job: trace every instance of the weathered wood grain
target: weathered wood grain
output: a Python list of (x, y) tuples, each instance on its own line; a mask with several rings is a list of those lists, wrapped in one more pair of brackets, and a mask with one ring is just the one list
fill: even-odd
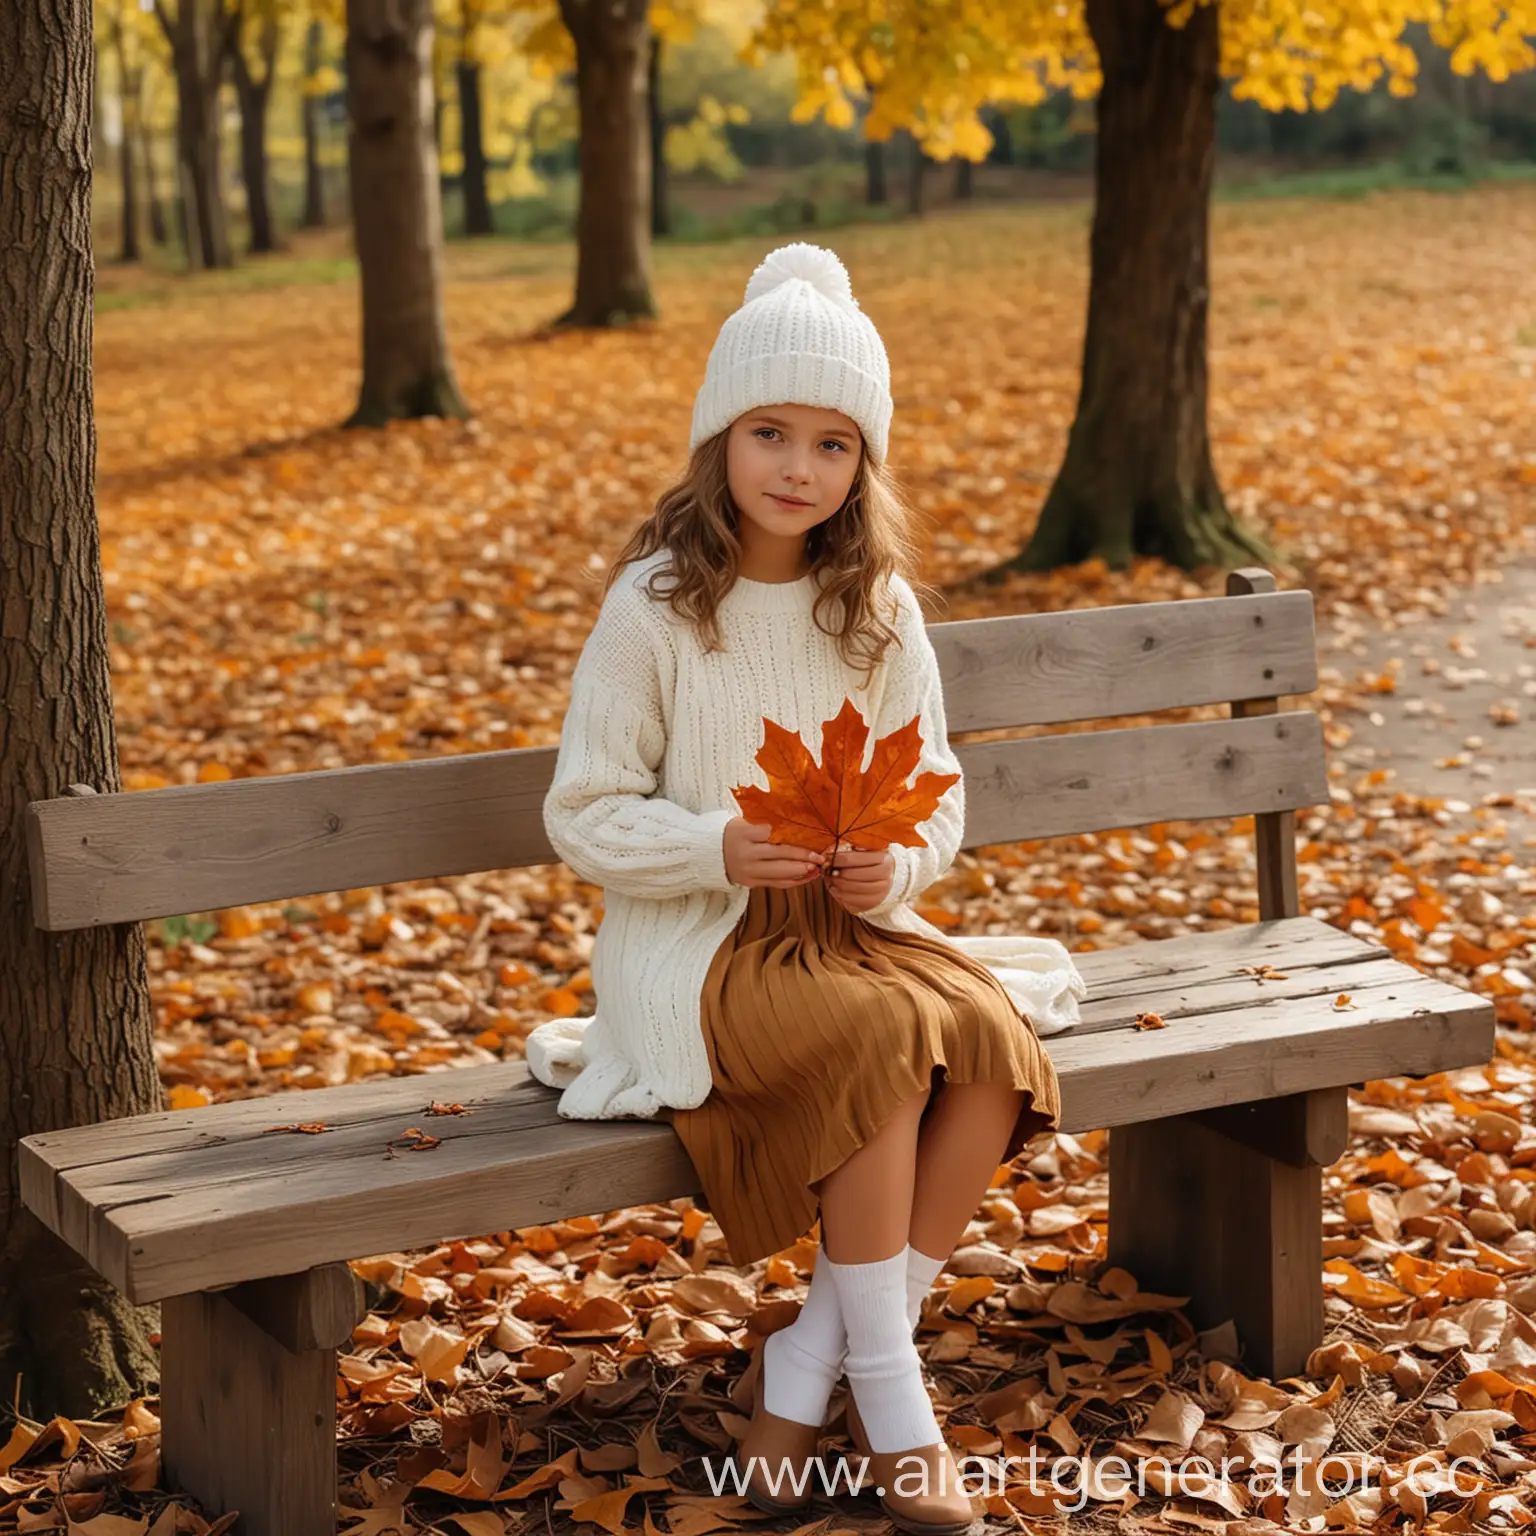
[(1214, 721), (984, 743), (956, 749), (965, 767), (967, 804), (966, 847), (1142, 825), (1165, 820), (1197, 820), (1312, 805), (1328, 798), (1321, 723), (1311, 712), (1295, 712), (1264, 720)]
[(1109, 1139), (1108, 1262), (1131, 1272), (1144, 1290), (1187, 1297), (1186, 1313), (1196, 1328), (1210, 1328), (1230, 1319), (1235, 1326), (1246, 1372), (1273, 1380), (1302, 1373), (1310, 1352), (1323, 1337), (1321, 1167), (1291, 1167), (1184, 1117), (1115, 1127)]
[[(35, 914), (40, 925), (53, 931), (305, 896), (321, 892), (554, 861), (540, 812), (554, 764), (554, 749), (529, 749), (31, 803), (26, 817)], [(1309, 711), (1258, 720), (1215, 721), (961, 745), (956, 748), (966, 776), (966, 847), (1183, 819), (1197, 819), (1314, 805), (1328, 796), (1320, 722)]]
[[(1255, 816), (1255, 832), (1260, 916), (1266, 920), (1297, 916), (1300, 910), (1294, 810), (1264, 812)], [(1230, 572), (1227, 581), (1227, 594), (1237, 597), (1274, 593), (1276, 584), (1273, 573), (1261, 567)], [(1271, 696), (1256, 698), (1239, 695), (1230, 703), (1233, 718), (1251, 718), (1278, 713), (1278, 698)]]
[(1224, 1106), (1192, 1112), (1189, 1117), (1228, 1138), (1295, 1168), (1332, 1166), (1345, 1151), (1348, 1139), (1348, 1092), (1344, 1085), (1333, 1088), (1319, 1089), (1275, 1099)]
[(294, 1354), (319, 1349), (336, 1349), (349, 1343), (355, 1326), (365, 1314), (363, 1284), (345, 1262), (327, 1263), (297, 1274), (273, 1276), (234, 1285), (219, 1292), (262, 1330)]
[(293, 1352), (251, 1320), (225, 1292), (167, 1296), (162, 1309), (161, 1452), (169, 1485), (190, 1493), (209, 1511), (240, 1510), (239, 1529), (254, 1536), (333, 1536), (337, 1518), (335, 1439), (336, 1351), (333, 1347)]
[[(388, 1250), (694, 1193), (697, 1180), (670, 1127), (650, 1120), (572, 1121), (558, 1117), (558, 1095), (529, 1079), (523, 1063), (502, 1063), (273, 1096), (50, 1133), (20, 1143), (25, 1203), (138, 1302)], [(1492, 1010), (1486, 1001), (1383, 957), (1381, 950), (1305, 918), (1079, 956), (1091, 992), (1085, 1025), (1045, 1042), (1061, 1081), (1064, 1129), (1077, 1131), (1292, 1094), (1400, 1073), (1423, 1073), (1486, 1061), (1493, 1046)], [(443, 1138), (437, 1149), (386, 1156), (388, 1143), (413, 1124)], [(326, 1135), (263, 1134), (269, 1126), (303, 1121), (330, 1124)], [(1242, 973), (1246, 965), (1273, 965), (1288, 980), (1258, 983)], [(423, 1116), (432, 1099), (462, 1103), (468, 1115)], [(1165, 1029), (1137, 1030), (1133, 1020), (1143, 1010), (1163, 1013)], [(1333, 999), (1349, 991), (1356, 1007), (1337, 1012)]]
[(1289, 696), (1310, 693), (1317, 681), (1313, 604), (1310, 592), (1297, 591), (1232, 600), (1221, 597), (959, 621), (928, 626), (944, 680), (947, 723), (952, 733), (1113, 718), (1252, 697)]

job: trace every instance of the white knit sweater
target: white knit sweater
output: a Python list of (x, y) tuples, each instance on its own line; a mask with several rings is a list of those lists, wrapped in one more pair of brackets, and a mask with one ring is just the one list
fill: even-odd
[[(731, 788), (769, 782), (756, 762), (765, 716), (798, 733), (819, 760), (822, 726), (850, 697), (870, 726), (869, 746), (917, 715), (923, 746), (918, 772), (960, 773), (947, 739), (940, 675), (916, 595), (904, 578), (891, 583), (898, 612), (884, 615), (899, 633), (864, 691), (862, 677), (811, 618), (819, 580), (814, 573), (790, 584), (737, 580), (719, 608), (724, 651), (706, 654), (691, 625), (642, 590), (648, 575), (671, 558), (664, 549), (625, 568), (606, 596), (575, 669), (554, 775), (544, 806), (544, 825), (555, 850), (579, 876), (604, 888), (604, 911), (590, 961), (598, 1011), (590, 1017), (548, 1020), (528, 1035), (527, 1060), (536, 1079), (563, 1090), (558, 1111), (569, 1118), (652, 1117), (661, 1106), (697, 1107), (710, 1091), (711, 1077), (700, 1017), (701, 991), (714, 955), (745, 911), (751, 892), (727, 877), (722, 844), (725, 825), (740, 813)], [(918, 827), (928, 847), (890, 846), (897, 864), (892, 889), (883, 903), (859, 916), (883, 929), (938, 938), (989, 967), (1042, 1037), (1076, 1023), (1084, 985), (1064, 945), (1052, 939), (1020, 936), (951, 936), (918, 916), (908, 905), (949, 868), (963, 839), (964, 779), (945, 791), (933, 816)]]

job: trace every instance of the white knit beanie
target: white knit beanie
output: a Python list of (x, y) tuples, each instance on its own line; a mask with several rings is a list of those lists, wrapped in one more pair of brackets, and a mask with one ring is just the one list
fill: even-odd
[(834, 251), (798, 241), (775, 249), (760, 263), (746, 286), (743, 305), (724, 322), (707, 361), (705, 378), (695, 400), (689, 453), (749, 409), (781, 403), (805, 404), (843, 411), (859, 426), (872, 461), (885, 461), (892, 408), (889, 361), (878, 330), (853, 297), (848, 273)]

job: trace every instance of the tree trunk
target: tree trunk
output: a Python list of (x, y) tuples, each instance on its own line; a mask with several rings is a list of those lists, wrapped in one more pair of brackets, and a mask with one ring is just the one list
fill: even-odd
[(865, 146), (866, 188), (866, 201), (869, 206), (885, 205), (888, 200), (888, 191), (884, 142), (869, 140)]
[(346, 0), (351, 205), (361, 278), (363, 362), (359, 402), (347, 425), (379, 426), (393, 417), (468, 416), (449, 360), (441, 294), (443, 233), (438, 161), (433, 138), (433, 20), (431, 0)]
[(908, 211), (912, 217), (921, 217), (924, 211), (925, 199), (925, 178), (928, 162), (921, 140), (908, 130)]
[(1088, 0), (1087, 19), (1104, 71), (1099, 101), (1089, 303), (1079, 401), (1063, 464), (1027, 547), (1002, 569), (1039, 570), (1099, 557), (1119, 569), (1137, 555), (1157, 556), (1185, 568), (1273, 557), (1227, 509), (1212, 465), (1207, 422), (1207, 340), (1209, 220), (1219, 56), (1218, 9), (1199, 5), (1182, 29), (1169, 25), (1157, 0)]
[(179, 133), (174, 140), (173, 170), (175, 178), (174, 208), (178, 235), (190, 269), (195, 269), (201, 265), (200, 252), (192, 220), (192, 198), (189, 188), (189, 173), (185, 159), (181, 152)]
[(322, 22), (311, 19), (306, 32), (304, 63), (306, 86), (302, 99), (302, 122), (304, 145), (304, 207), (302, 222), (304, 228), (321, 228), (325, 222), (323, 176), (319, 155), (320, 119), (320, 106), (318, 98), (309, 92), (308, 84), (318, 72), (321, 61), (320, 54), (323, 31)]
[(574, 304), (556, 322), (561, 325), (606, 326), (657, 314), (649, 282), (651, 166), (648, 128), (647, 77), (650, 54), (648, 0), (560, 0), (561, 13), (575, 43), (579, 124), (580, 203), (577, 224), (578, 256)]
[(169, 238), (163, 203), (160, 197), (154, 162), (154, 135), (146, 126), (138, 136), (142, 153), (146, 202), (148, 207), (151, 239), (158, 246), (166, 246)]
[(988, 126), (993, 135), (995, 142), (991, 158), (1006, 166), (1012, 166), (1014, 162), (1014, 149), (1009, 116), (1007, 112), (1001, 109), (993, 109)]
[(210, 6), (207, 0), (180, 0), (174, 20), (156, 5), (171, 48), (178, 98), (177, 148), (183, 168), (182, 182), (187, 203), (186, 228), (189, 260), (193, 266), (224, 269), (233, 265), (220, 173), (220, 90), (229, 14)]
[(461, 182), (466, 235), (477, 236), (494, 234), (494, 222), (487, 187), (487, 169), (482, 126), (481, 73), (479, 64), (461, 56), (455, 65), (460, 106), (462, 171)]
[(33, 926), (22, 816), (27, 801), (61, 795), (72, 782), (115, 793), (121, 788), (112, 711), (105, 602), (93, 491), (91, 185), (92, 12), (88, 0), (8, 0), (0, 8), (0, 214), (0, 395), (0, 606), (5, 621), (0, 653), (0, 1277), (0, 1397), (33, 1418), (93, 1416), (151, 1389), (158, 1376), (154, 1310), (134, 1308), (21, 1206), (16, 1185), (16, 1143), (24, 1136), (163, 1108), (151, 1045), (152, 1019), (142, 926), (130, 924), (52, 934)]
[(279, 42), (279, 28), (275, 11), (269, 9), (264, 13), (258, 44), (262, 73), (259, 79), (251, 69), (244, 51), (242, 12), (238, 11), (231, 33), (230, 58), (239, 106), (242, 177), (245, 184), (251, 253), (270, 253), (278, 249), (271, 212), (266, 135), (267, 115)]
[(974, 193), (974, 162), (962, 156), (957, 159), (954, 188), (954, 195), (957, 200), (971, 200)]
[(650, 132), (651, 170), (651, 230), (653, 237), (667, 236), (672, 233), (669, 186), (665, 156), (665, 125), (661, 95), (663, 39), (660, 33), (653, 30), (651, 34), (651, 50), (648, 68), (647, 100)]
[(135, 161), (134, 142), (136, 137), (125, 117), (119, 149), (121, 190), (122, 194), (120, 263), (138, 263), (141, 254), (139, 241), (135, 179)]
[(141, 83), (139, 76), (129, 69), (123, 24), (119, 15), (112, 20), (111, 34), (117, 67), (121, 106), (120, 175), (122, 194), (121, 246), (119, 260), (124, 264), (138, 262), (140, 255), (135, 178), (135, 148), (138, 102)]

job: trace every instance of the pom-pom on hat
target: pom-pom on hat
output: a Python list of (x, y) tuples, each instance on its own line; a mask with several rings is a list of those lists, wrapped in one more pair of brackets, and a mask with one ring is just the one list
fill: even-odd
[(774, 250), (760, 263), (748, 282), (742, 306), (725, 321), (708, 358), (704, 381), (696, 397), (690, 439), (690, 452), (749, 409), (780, 403), (795, 403), (841, 410), (858, 424), (873, 462), (885, 461), (892, 408), (889, 361), (878, 330), (854, 299), (847, 270), (833, 251), (797, 241)]

